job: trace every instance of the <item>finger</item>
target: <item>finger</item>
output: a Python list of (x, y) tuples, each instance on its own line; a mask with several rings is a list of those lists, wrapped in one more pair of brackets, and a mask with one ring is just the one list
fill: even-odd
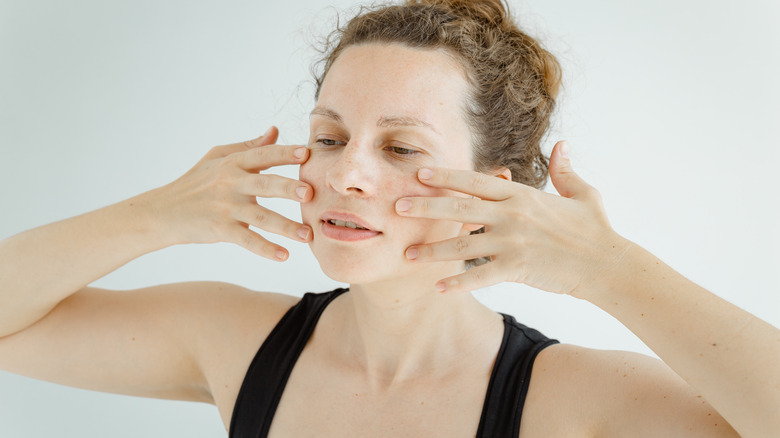
[(574, 172), (569, 155), (569, 147), (567, 141), (559, 141), (555, 146), (551, 155), (550, 162), (549, 171), (552, 183), (560, 195), (567, 198), (578, 199), (601, 199), (596, 189), (587, 183), (578, 175)]
[(504, 200), (512, 196), (518, 188), (531, 190), (531, 188), (518, 183), (482, 173), (469, 170), (462, 170), (442, 168), (422, 168), (418, 170), (418, 179), (423, 183), (430, 186), (450, 189), (463, 193), (477, 196), (480, 198), (490, 200)]
[(310, 238), (313, 234), (310, 227), (301, 224), (291, 220), (271, 210), (262, 207), (258, 205), (251, 205), (236, 212), (235, 219), (241, 222), (263, 230), (289, 238), (301, 242), (308, 242)]
[(463, 273), (456, 276), (446, 278), (436, 283), (436, 289), (441, 293), (456, 293), (469, 292), (481, 288), (497, 284), (504, 281), (501, 277), (500, 270), (497, 266), (496, 262), (490, 262), (471, 269)]
[(429, 244), (415, 245), (408, 248), (405, 253), (407, 259), (423, 262), (430, 261), (441, 261), (468, 260), (482, 257), (486, 257), (496, 253), (496, 248), (495, 244), (491, 244), (484, 234), (468, 235)]
[(274, 198), (283, 198), (301, 202), (309, 201), (313, 196), (313, 189), (309, 184), (293, 179), (271, 174), (256, 174), (252, 173), (245, 176), (239, 188), (240, 193), (257, 197)]
[(244, 142), (243, 142), (247, 149), (257, 147), (268, 146), (266, 145), (274, 144), (277, 140), (279, 131), (275, 126), (271, 126), (263, 135), (254, 139)]
[(297, 164), (301, 164), (307, 160), (309, 153), (309, 149), (303, 146), (287, 145), (270, 145), (264, 147), (254, 148), (235, 155), (239, 167), (251, 172), (255, 172), (267, 169), (274, 166)]
[(494, 212), (494, 202), (470, 198), (465, 198), (451, 196), (447, 197), (409, 197), (400, 199), (395, 203), (396, 212), (402, 216), (452, 220), (463, 223), (478, 224), (485, 224), (492, 223), (496, 216)]
[(214, 147), (209, 153), (209, 158), (215, 158), (224, 157), (233, 153), (242, 152), (258, 147), (265, 146), (276, 142), (278, 135), (278, 129), (272, 125), (263, 135), (254, 139), (242, 142)]
[(232, 230), (227, 241), (238, 245), (262, 257), (276, 261), (285, 261), (289, 256), (288, 251), (284, 248), (268, 241), (256, 233), (243, 227), (235, 226)]

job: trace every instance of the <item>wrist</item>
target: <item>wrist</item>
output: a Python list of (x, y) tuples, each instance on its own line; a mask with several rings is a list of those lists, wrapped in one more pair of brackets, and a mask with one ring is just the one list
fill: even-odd
[(626, 284), (632, 277), (632, 272), (639, 265), (637, 259), (640, 247), (631, 241), (613, 231), (603, 239), (601, 247), (591, 258), (591, 263), (583, 280), (569, 295), (576, 298), (585, 300), (595, 304), (599, 300), (610, 295), (616, 291), (625, 290)]
[(125, 236), (128, 245), (137, 247), (143, 253), (147, 253), (180, 243), (167, 225), (157, 195), (158, 189), (154, 189), (108, 207), (109, 213), (107, 220), (114, 224), (117, 228), (117, 232)]

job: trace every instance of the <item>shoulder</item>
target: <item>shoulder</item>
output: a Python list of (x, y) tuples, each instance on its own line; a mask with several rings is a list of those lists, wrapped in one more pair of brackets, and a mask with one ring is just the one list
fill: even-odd
[(197, 360), (208, 386), (214, 403), (225, 421), (230, 415), (244, 377), (250, 363), (265, 340), (287, 311), (301, 301), (301, 297), (280, 293), (255, 291), (235, 285), (223, 283), (198, 283), (192, 291), (194, 300), (199, 300), (196, 311), (187, 312), (200, 327), (193, 330), (201, 337), (197, 342)]
[[(625, 351), (597, 350), (566, 344), (556, 344), (543, 349), (535, 361), (522, 421), (535, 429), (547, 427), (551, 420), (557, 422), (556, 435), (577, 436), (641, 436), (736, 437), (737, 435), (719, 414), (689, 385), (660, 360), (642, 354)], [(526, 436), (539, 435), (529, 432)]]

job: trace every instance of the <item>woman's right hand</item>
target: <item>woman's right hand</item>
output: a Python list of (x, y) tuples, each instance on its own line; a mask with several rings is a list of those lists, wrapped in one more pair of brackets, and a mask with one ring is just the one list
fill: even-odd
[(261, 172), (275, 166), (305, 163), (310, 153), (305, 146), (288, 146), (272, 144), (277, 140), (278, 130), (272, 126), (263, 136), (246, 142), (214, 147), (190, 170), (175, 181), (149, 193), (156, 218), (163, 221), (164, 232), (177, 243), (203, 243), (230, 242), (239, 245), (260, 256), (279, 261), (287, 260), (289, 254), (286, 249), (267, 240), (248, 228), (252, 226), (302, 242), (308, 242), (313, 234), (311, 228), (291, 220), (261, 205), (257, 198), (285, 198), (304, 203), (312, 199), (314, 189), (305, 182)]

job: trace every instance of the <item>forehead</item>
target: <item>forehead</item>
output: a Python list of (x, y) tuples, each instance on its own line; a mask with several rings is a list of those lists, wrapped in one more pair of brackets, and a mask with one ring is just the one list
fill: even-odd
[(331, 67), (321, 87), (318, 104), (332, 108), (347, 119), (369, 118), (377, 121), (388, 114), (413, 117), (426, 121), (439, 130), (449, 129), (454, 124), (463, 125), (463, 111), (468, 85), (460, 65), (449, 55), (442, 50), (410, 48), (399, 44), (362, 44), (346, 48)]

